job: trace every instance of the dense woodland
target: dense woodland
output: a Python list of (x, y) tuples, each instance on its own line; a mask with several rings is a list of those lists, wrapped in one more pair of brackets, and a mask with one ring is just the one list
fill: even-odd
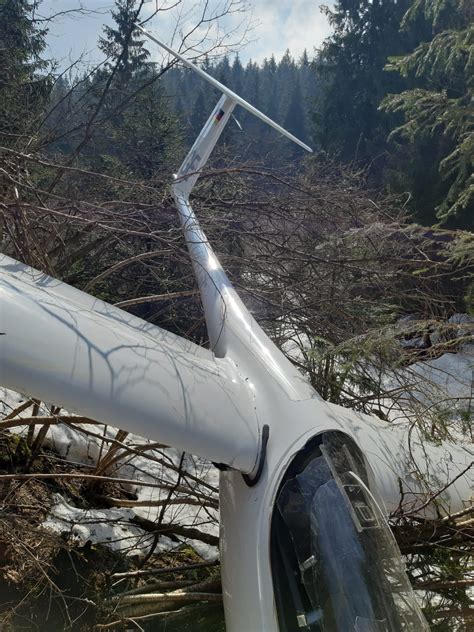
[[(431, 440), (450, 438), (472, 440), (472, 402), (436, 395), (428, 404), (406, 378), (414, 364), (460, 351), (473, 340), (467, 313), (472, 315), (474, 250), (474, 117), (473, 106), (474, 48), (473, 5), (470, 0), (339, 0), (326, 10), (333, 33), (317, 50), (294, 59), (290, 50), (281, 58), (242, 64), (238, 55), (222, 53), (219, 40), (188, 56), (315, 149), (309, 156), (239, 109), (235, 112), (240, 125), (231, 121), (195, 193), (195, 207), (204, 228), (240, 293), (268, 333), (291, 357), (325, 399), (391, 421), (386, 408), (387, 397)], [(171, 61), (154, 64), (150, 44), (132, 27), (143, 11), (143, 0), (116, 0), (112, 26), (105, 26), (98, 45), (104, 60), (96, 67), (73, 66), (65, 72), (45, 52), (49, 22), (39, 16), (35, 0), (0, 0), (0, 240), (3, 252), (202, 345), (208, 345), (202, 310), (169, 190), (169, 181), (218, 97), (198, 78)], [(17, 510), (20, 487), (0, 492), (0, 619), (5, 630), (21, 629), (38, 596), (49, 590), (56, 629), (89, 629), (115, 621), (109, 607), (88, 604), (82, 621), (74, 590), (70, 601), (60, 592), (62, 559), (66, 546), (43, 538), (40, 515)], [(434, 631), (469, 630), (473, 618), (469, 553), (473, 535), (472, 512), (446, 520), (415, 521), (402, 507), (391, 522), (414, 586), (419, 588), (425, 612)], [(36, 423), (40, 402), (26, 402), (31, 408), (30, 429), (24, 440), (9, 433), (19, 411), (6, 409), (0, 429), (1, 472), (54, 472), (46, 445), (50, 424), (58, 422), (60, 410), (52, 406)], [(94, 604), (109, 597), (110, 583), (85, 563), (135, 569), (132, 563), (67, 546), (67, 553), (81, 561), (87, 596)], [(120, 430), (96, 463), (96, 475), (114, 474), (126, 437)], [(99, 484), (60, 490), (100, 506), (109, 489)], [(30, 494), (44, 508), (51, 496), (51, 485), (31, 482)], [(214, 619), (202, 622), (202, 630), (221, 629)], [(168, 532), (186, 536), (186, 528), (168, 524)], [(215, 574), (193, 576), (195, 581), (216, 581)], [(190, 629), (186, 612), (175, 629)], [(46, 614), (38, 610), (38, 626), (46, 625)], [(234, 11), (239, 1), (227, 0), (226, 11)], [(400, 378), (396, 390), (386, 375)], [(153, 532), (158, 539), (164, 512)], [(18, 579), (27, 568), (28, 582)], [(197, 483), (189, 480), (190, 495)]]
[[(412, 217), (424, 225), (440, 224), (448, 227), (471, 228), (474, 215), (472, 172), (473, 153), (472, 86), (472, 4), (466, 0), (381, 2), (357, 2), (340, 2), (327, 11), (334, 33), (310, 59), (306, 52), (296, 61), (288, 50), (278, 62), (272, 55), (260, 64), (250, 61), (244, 66), (237, 55), (210, 59), (208, 55), (197, 61), (206, 71), (233, 89), (321, 153), (353, 169), (362, 170), (369, 185), (401, 196)], [(50, 115), (45, 123), (48, 153), (70, 153), (78, 143), (73, 130), (80, 130), (94, 106), (115, 62), (119, 62), (94, 134), (94, 149), (97, 159), (118, 161), (133, 169), (134, 147), (125, 163), (119, 154), (124, 145), (122, 136), (135, 128), (135, 142), (148, 143), (148, 148), (160, 147), (159, 160), (167, 160), (196, 136), (218, 95), (191, 72), (178, 68), (159, 68), (150, 61), (149, 45), (138, 35), (131, 35), (130, 50), (125, 59), (118, 59), (130, 28), (134, 3), (123, 2), (116, 10), (116, 27), (107, 27), (99, 45), (107, 60), (102, 68), (71, 81), (58, 77), (48, 95)], [(238, 161), (263, 160), (269, 152), (281, 165), (301, 156), (289, 143), (279, 142), (270, 131), (245, 112), (236, 111), (242, 130), (236, 124), (227, 131), (224, 140)], [(140, 166), (140, 176), (149, 177), (159, 164)], [(81, 156), (97, 166), (86, 150)], [(129, 102), (125, 96), (135, 94), (137, 88), (140, 93)], [(109, 118), (106, 112), (115, 108), (117, 112)], [(104, 116), (108, 118), (105, 125), (98, 125)], [(46, 69), (45, 61), (35, 60)], [(146, 139), (147, 126), (151, 137)]]
[[(204, 70), (233, 90), (306, 143), (313, 143), (313, 132), (312, 115), (318, 83), (306, 52), (296, 61), (288, 50), (278, 63), (273, 56), (259, 64), (250, 61), (243, 67), (238, 55), (233, 58), (226, 56), (212, 63), (206, 58), (201, 65)], [(190, 139), (195, 139), (216, 101), (217, 94), (204, 85), (202, 80), (191, 72), (173, 68), (164, 78), (164, 86), (168, 94), (175, 95), (173, 105), (184, 120)], [(236, 125), (228, 131), (225, 142), (235, 148), (239, 160), (265, 158), (265, 148), (269, 151), (275, 135), (265, 126), (245, 111), (238, 108), (235, 114), (243, 130)], [(290, 143), (284, 145), (281, 160), (287, 162), (292, 156)]]

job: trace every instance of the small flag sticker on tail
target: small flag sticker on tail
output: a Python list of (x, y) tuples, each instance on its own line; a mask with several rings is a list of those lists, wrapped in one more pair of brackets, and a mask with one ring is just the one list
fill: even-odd
[(220, 122), (220, 121), (223, 117), (225, 113), (225, 111), (221, 109), (220, 109), (218, 113), (217, 113), (215, 117), (215, 121), (214, 121), (216, 124)]

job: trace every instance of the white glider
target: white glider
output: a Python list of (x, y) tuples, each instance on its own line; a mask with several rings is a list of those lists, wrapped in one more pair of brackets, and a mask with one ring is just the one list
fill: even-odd
[[(427, 499), (430, 490), (422, 476), (415, 476), (415, 463), (442, 485), (456, 479), (437, 499), (437, 510), (446, 513), (462, 509), (470, 494), (472, 453), (458, 445), (431, 445), (414, 432), (408, 449), (407, 426), (388, 423), (324, 402), (257, 324), (226, 276), (189, 203), (189, 195), (236, 104), (242, 106), (304, 149), (310, 148), (182, 56), (139, 27), (142, 32), (221, 91), (221, 97), (174, 179), (173, 193), (202, 297), (211, 347), (208, 351), (2, 255), (0, 259), (0, 364), (0, 382), (7, 387), (212, 460), (221, 467), (221, 563), (226, 625), (229, 632), (281, 632), (289, 630), (383, 632), (428, 630), (409, 585), (398, 548), (386, 523), (386, 512), (398, 506), (402, 486), (406, 500)], [(433, 508), (425, 505), (424, 515)]]

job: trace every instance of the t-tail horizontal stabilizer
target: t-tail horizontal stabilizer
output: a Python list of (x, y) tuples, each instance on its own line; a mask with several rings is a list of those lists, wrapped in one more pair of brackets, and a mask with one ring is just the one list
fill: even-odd
[(230, 89), (207, 73), (201, 68), (176, 51), (171, 48), (151, 34), (141, 26), (137, 24), (136, 26), (141, 32), (184, 64), (202, 77), (221, 92), (232, 100), (237, 104), (241, 106), (283, 135), (309, 152), (313, 151), (310, 147), (249, 103)]

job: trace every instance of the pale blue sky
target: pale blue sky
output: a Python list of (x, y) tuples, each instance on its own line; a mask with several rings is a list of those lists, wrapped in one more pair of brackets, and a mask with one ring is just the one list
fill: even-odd
[[(242, 35), (249, 41), (240, 51), (241, 60), (245, 62), (251, 58), (258, 61), (274, 53), (278, 60), (288, 47), (297, 58), (306, 47), (310, 55), (315, 46), (319, 46), (330, 30), (327, 21), (320, 11), (321, 0), (209, 0), (207, 18), (221, 12), (226, 5), (231, 5), (234, 11), (231, 15), (209, 23), (208, 29), (201, 25), (187, 41), (196, 51), (203, 51), (216, 41), (223, 43), (219, 50), (234, 50)], [(43, 16), (50, 16), (62, 12), (67, 12), (55, 18), (51, 25), (48, 40), (50, 56), (61, 61), (61, 67), (65, 67), (82, 54), (86, 62), (93, 63), (100, 61), (101, 55), (95, 46), (104, 24), (111, 24), (111, 10), (114, 5), (113, 0), (43, 0), (38, 12)], [(188, 33), (197, 23), (204, 4), (203, 0), (147, 0), (142, 17), (149, 16), (158, 6), (159, 12), (146, 26), (168, 43), (178, 46), (182, 40), (182, 35)], [(148, 49), (160, 59), (151, 44)], [(74, 12), (82, 7), (87, 13)], [(194, 56), (190, 50), (186, 56)]]

